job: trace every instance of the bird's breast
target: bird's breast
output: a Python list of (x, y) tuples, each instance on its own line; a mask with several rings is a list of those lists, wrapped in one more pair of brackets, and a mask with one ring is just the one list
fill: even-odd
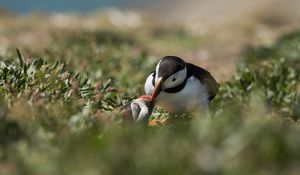
[(196, 78), (192, 76), (188, 79), (186, 84), (184, 88), (181, 91), (173, 93), (168, 93), (163, 91), (158, 95), (157, 100), (157, 104), (167, 110), (168, 112), (175, 113), (191, 112), (198, 109), (201, 110), (201, 108), (207, 108), (209, 102), (208, 97), (208, 92), (206, 86), (205, 86)]

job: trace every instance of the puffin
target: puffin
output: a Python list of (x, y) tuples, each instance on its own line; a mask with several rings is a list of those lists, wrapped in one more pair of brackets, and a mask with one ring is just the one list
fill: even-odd
[(148, 76), (144, 85), (144, 89), (146, 94), (151, 96), (151, 101), (155, 101), (157, 104), (170, 113), (178, 114), (183, 113), (188, 113), (193, 112), (199, 110), (203, 110), (207, 109), (211, 100), (213, 100), (217, 93), (219, 88), (219, 84), (213, 76), (205, 69), (190, 63), (185, 62), (182, 58), (175, 56), (164, 56), (158, 63), (154, 71)]
[(131, 101), (123, 107), (121, 111), (122, 111), (123, 117), (123, 121), (127, 123), (143, 123), (148, 124), (149, 119), (152, 113), (155, 104), (155, 100), (151, 100), (151, 96), (147, 95), (143, 95), (139, 97), (138, 98)]

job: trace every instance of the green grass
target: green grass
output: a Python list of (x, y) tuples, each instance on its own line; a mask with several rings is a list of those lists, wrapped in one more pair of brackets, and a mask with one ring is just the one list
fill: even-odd
[[(190, 174), (298, 174), (300, 157), (299, 98), (299, 71), (296, 63), (291, 64), (290, 60), (300, 59), (300, 54), (295, 46), (300, 44), (297, 32), (284, 36), (272, 46), (265, 52), (255, 48), (246, 51), (241, 55), (253, 55), (247, 58), (230, 81), (222, 82), (219, 93), (213, 102), (208, 113), (189, 114), (193, 118), (189, 120), (181, 116), (167, 126), (147, 127), (136, 125), (125, 126), (121, 122), (121, 116), (118, 109), (132, 99), (142, 94), (144, 80), (156, 65), (147, 52), (147, 45), (133, 34), (111, 30), (99, 30), (91, 32), (84, 31), (54, 32), (51, 41), (46, 49), (34, 50), (28, 47), (19, 49), (23, 52), (19, 54), (12, 48), (5, 56), (1, 56), (0, 69), (0, 174), (50, 174)], [(194, 46), (195, 40), (179, 29), (169, 35), (175, 35)], [(158, 118), (170, 116), (169, 114), (157, 108), (153, 115)], [(170, 38), (162, 31), (152, 31), (158, 38), (163, 37)], [(162, 43), (166, 40), (161, 38)]]
[(242, 55), (247, 63), (259, 62), (259, 61), (271, 59), (277, 59), (284, 58), (289, 62), (297, 64), (297, 66), (299, 65), (300, 43), (300, 31), (296, 30), (296, 31), (289, 33), (286, 34), (282, 36), (273, 44), (269, 46), (249, 46), (245, 48), (243, 53), (242, 54)]

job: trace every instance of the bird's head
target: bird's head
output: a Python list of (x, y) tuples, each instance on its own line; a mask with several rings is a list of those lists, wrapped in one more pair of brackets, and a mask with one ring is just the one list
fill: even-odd
[(181, 58), (174, 56), (166, 56), (159, 61), (156, 67), (155, 74), (155, 88), (151, 98), (152, 102), (158, 96), (161, 91), (172, 88), (176, 87), (185, 81), (187, 74), (186, 64)]

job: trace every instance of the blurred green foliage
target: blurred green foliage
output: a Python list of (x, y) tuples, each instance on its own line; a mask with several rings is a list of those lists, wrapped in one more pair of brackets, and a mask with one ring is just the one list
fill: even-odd
[(188, 31), (184, 28), (181, 26), (175, 26), (171, 25), (173, 26), (158, 26), (152, 29), (149, 33), (150, 37), (149, 38), (149, 43), (154, 42), (155, 45), (158, 45), (155, 47), (161, 47), (165, 49), (178, 49), (178, 45), (180, 45), (180, 48), (191, 49), (197, 49), (204, 39), (198, 36), (194, 36), (190, 35)]
[(285, 58), (287, 62), (291, 62), (291, 65), (298, 66), (299, 69), (299, 67), (300, 59), (299, 61), (300, 49), (300, 31), (296, 30), (296, 31), (289, 33), (286, 34), (280, 37), (276, 42), (271, 45), (267, 46), (249, 46), (245, 48), (242, 54), (242, 55), (244, 59), (247, 63), (258, 63), (261, 61), (271, 59), (278, 59)]
[[(299, 108), (300, 99), (298, 95), (300, 84), (299, 85), (300, 75), (298, 69), (290, 66), (286, 59), (281, 59), (279, 60), (272, 60), (253, 65), (248, 65), (240, 66), (237, 72), (230, 81), (226, 82), (221, 86), (220, 91), (217, 97), (214, 101), (215, 108), (212, 111), (220, 113), (219, 108), (223, 109), (229, 103), (233, 103), (238, 106), (248, 106), (253, 98), (259, 98), (260, 103), (258, 103), (262, 109), (267, 110), (270, 114), (278, 114), (282, 117), (297, 121), (300, 117)], [(238, 112), (242, 114), (243, 108), (236, 108), (242, 111)]]
[[(93, 32), (75, 31), (53, 33), (53, 40), (45, 50), (33, 51), (29, 48), (24, 48), (24, 53), (18, 55), (14, 52), (9, 53), (9, 58), (1, 58), (0, 67), (0, 175), (25, 174), (165, 174), (277, 174), (299, 174), (300, 159), (299, 96), (299, 72), (297, 66), (292, 66), (290, 60), (298, 60), (300, 56), (296, 46), (300, 44), (297, 32), (284, 36), (275, 43), (269, 53), (263, 51), (263, 58), (260, 49), (247, 50), (243, 55), (251, 55), (230, 80), (221, 84), (220, 92), (213, 101), (209, 112), (190, 114), (191, 120), (187, 122), (179, 117), (178, 121), (165, 126), (151, 128), (138, 125), (126, 126), (120, 124), (119, 108), (131, 99), (143, 93), (143, 82), (155, 64), (149, 56), (140, 41), (131, 34), (117, 31), (101, 30)], [(158, 117), (167, 117), (171, 115), (157, 108), (153, 116)], [(155, 31), (157, 36), (165, 36), (164, 31)], [(33, 56), (23, 58), (28, 53)], [(255, 64), (249, 59), (255, 59)]]

